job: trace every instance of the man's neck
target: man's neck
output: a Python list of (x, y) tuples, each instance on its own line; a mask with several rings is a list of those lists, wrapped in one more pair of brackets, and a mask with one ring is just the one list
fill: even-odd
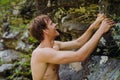
[(43, 48), (46, 47), (51, 47), (52, 48), (54, 44), (54, 40), (50, 40), (46, 39), (44, 40), (40, 43), (39, 47)]

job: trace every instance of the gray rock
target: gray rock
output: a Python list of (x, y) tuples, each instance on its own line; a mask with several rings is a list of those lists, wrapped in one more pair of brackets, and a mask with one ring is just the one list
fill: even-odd
[[(112, 59), (106, 59), (107, 55), (106, 57), (104, 56), (105, 57), (99, 56), (94, 56), (84, 62), (82, 63), (83, 69), (78, 71), (75, 71), (73, 68), (72, 70), (68, 67), (71, 67), (67, 64), (63, 65), (60, 66), (60, 75), (59, 73), (60, 77), (60, 80), (120, 80), (120, 73), (119, 75), (120, 71), (120, 60)], [(105, 58), (103, 63), (101, 65), (101, 59), (102, 61), (104, 57)], [(80, 66), (75, 66), (78, 67)]]
[(8, 70), (12, 69), (12, 66), (14, 65), (10, 64), (2, 64), (0, 67), (0, 73), (5, 72), (3, 71)]
[(5, 51), (0, 51), (0, 62), (3, 63), (9, 63), (14, 61), (20, 59), (21, 55), (20, 52), (19, 52), (12, 50), (3, 50)]
[(3, 50), (4, 49), (4, 45), (0, 42), (0, 50)]
[(8, 75), (8, 71), (9, 73), (12, 68), (14, 66), (11, 64), (2, 64), (0, 67), (0, 80), (6, 80), (6, 76)]

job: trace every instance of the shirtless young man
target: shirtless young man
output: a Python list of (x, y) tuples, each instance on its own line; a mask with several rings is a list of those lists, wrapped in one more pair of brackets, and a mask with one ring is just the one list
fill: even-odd
[[(104, 14), (99, 14), (95, 21), (90, 26), (87, 30), (82, 36), (75, 40), (66, 42), (54, 41), (55, 37), (59, 35), (59, 34), (56, 30), (56, 24), (52, 22), (52, 20), (46, 15), (41, 15), (37, 17), (34, 19), (33, 20), (30, 25), (30, 32), (34, 38), (35, 37), (38, 41), (39, 39), (40, 45), (33, 51), (31, 59), (31, 64), (32, 74), (33, 80), (59, 80), (58, 69), (59, 71), (59, 64), (64, 64), (72, 62), (76, 62), (80, 61), (81, 62), (85, 60), (92, 52), (94, 50), (103, 34), (107, 32), (114, 24), (115, 23), (111, 20), (107, 18), (105, 18)], [(79, 49), (76, 51), (69, 51), (72, 49)], [(95, 29), (98, 29), (95, 33), (94, 32)]]

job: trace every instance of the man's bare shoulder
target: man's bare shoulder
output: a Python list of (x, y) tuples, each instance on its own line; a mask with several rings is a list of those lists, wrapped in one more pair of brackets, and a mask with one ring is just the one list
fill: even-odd
[(37, 48), (32, 52), (32, 56), (37, 56), (37, 57), (41, 56), (42, 58), (42, 56), (46, 56), (50, 53), (54, 51), (53, 48), (46, 47), (44, 48)]
[(44, 59), (47, 57), (46, 54), (48, 50), (47, 48), (37, 48), (33, 50), (32, 54), (32, 58), (31, 59), (35, 61), (44, 62)]
[(37, 47), (37, 48), (33, 50), (32, 54), (42, 54), (47, 52), (45, 51), (47, 51), (51, 48), (41, 48)]
[(52, 57), (54, 54), (52, 54), (56, 52), (57, 51), (52, 48), (46, 48), (48, 47), (44, 48), (37, 48), (33, 51), (32, 55), (32, 59), (40, 62), (46, 62), (44, 63), (49, 62), (48, 59)]

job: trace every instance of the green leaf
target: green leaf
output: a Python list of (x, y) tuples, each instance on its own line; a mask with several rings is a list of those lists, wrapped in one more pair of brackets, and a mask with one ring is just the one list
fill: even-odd
[(81, 13), (85, 13), (86, 10), (85, 7), (80, 7), (80, 11)]
[(0, 0), (0, 4), (3, 5), (9, 4), (10, 2), (10, 0)]

